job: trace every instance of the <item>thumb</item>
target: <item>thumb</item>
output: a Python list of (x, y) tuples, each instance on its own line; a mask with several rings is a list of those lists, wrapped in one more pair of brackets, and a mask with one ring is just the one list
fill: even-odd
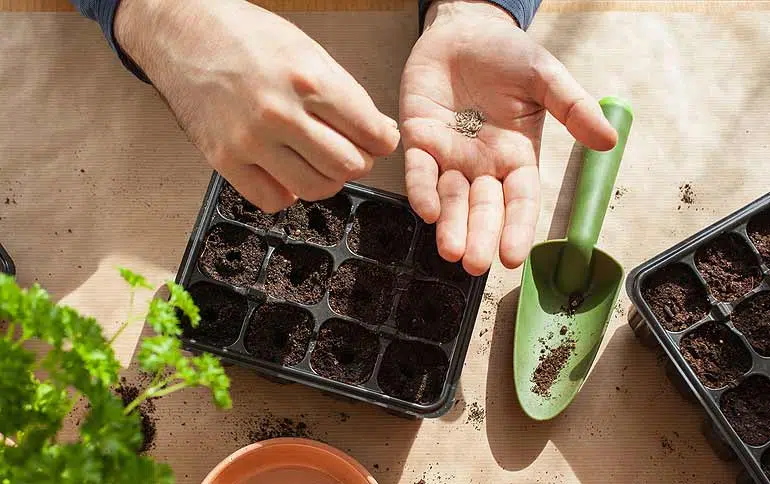
[(588, 148), (598, 151), (604, 151), (612, 149), (617, 142), (617, 133), (604, 116), (599, 104), (572, 76), (563, 64), (545, 50), (535, 69), (535, 100), (543, 106), (560, 122), (564, 125), (576, 140)]

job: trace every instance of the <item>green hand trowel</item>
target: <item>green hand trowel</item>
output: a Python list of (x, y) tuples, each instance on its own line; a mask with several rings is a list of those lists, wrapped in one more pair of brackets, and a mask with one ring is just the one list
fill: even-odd
[(533, 247), (524, 265), (516, 322), (514, 349), (514, 376), (518, 399), (525, 413), (535, 420), (548, 420), (558, 415), (571, 403), (583, 384), (599, 349), (622, 283), (624, 272), (620, 264), (606, 253), (595, 247), (610, 200), (633, 118), (632, 108), (624, 101), (611, 97), (600, 100), (602, 111), (618, 133), (618, 142), (611, 151), (601, 152), (585, 149), (583, 163), (572, 209), (567, 239), (547, 241)]

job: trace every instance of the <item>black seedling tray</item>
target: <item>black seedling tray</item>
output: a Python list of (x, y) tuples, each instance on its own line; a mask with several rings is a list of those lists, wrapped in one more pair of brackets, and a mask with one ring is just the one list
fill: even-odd
[[(276, 381), (301, 383), (338, 397), (371, 403), (408, 418), (436, 418), (451, 409), (488, 275), (472, 278), (458, 265), (436, 260), (434, 228), (423, 224), (403, 197), (356, 184), (346, 184), (340, 194), (326, 202), (346, 207), (339, 226), (340, 237), (329, 245), (303, 240), (310, 225), (323, 223), (317, 204), (294, 205), (309, 208), (305, 226), (289, 222), (289, 208), (272, 219), (249, 205), (249, 223), (242, 223), (243, 207), (223, 210), (219, 204), (221, 192), (230, 202), (237, 194), (222, 177), (214, 172), (175, 280), (192, 292), (204, 319), (216, 317), (210, 311), (233, 315), (226, 325), (201, 333), (188, 329), (181, 338), (186, 350), (208, 352), (234, 364), (249, 367)], [(325, 261), (331, 275), (323, 289), (286, 293), (287, 284), (305, 284), (294, 278), (299, 258), (287, 266), (287, 257), (307, 250), (315, 254), (305, 260)], [(441, 300), (440, 294), (453, 294), (457, 317), (449, 330), (429, 335), (430, 329), (415, 311), (404, 317), (399, 311), (401, 305), (423, 308)], [(388, 298), (387, 304), (367, 306), (373, 299), (360, 296), (378, 285), (360, 282), (374, 276), (393, 281), (389, 290), (371, 294)], [(376, 240), (366, 238), (368, 227), (394, 225), (399, 217), (382, 216), (390, 208), (403, 215), (406, 223)], [(265, 253), (257, 271), (237, 273), (237, 283), (224, 282), (232, 264), (240, 265), (242, 259), (255, 261)], [(356, 217), (368, 214), (374, 224), (358, 223), (357, 247), (381, 261), (357, 254), (350, 248)], [(211, 259), (223, 239), (243, 243), (236, 253), (230, 252)], [(404, 240), (403, 258), (397, 257), (398, 251), (372, 250), (381, 242), (386, 246), (399, 239)], [(402, 379), (390, 380), (387, 393), (379, 383), (384, 372)], [(324, 281), (322, 268), (306, 281)], [(348, 346), (351, 333), (360, 336), (356, 348)], [(328, 364), (344, 373), (329, 378)], [(439, 288), (436, 298), (425, 292)], [(354, 305), (363, 300), (368, 310)], [(355, 276), (345, 283), (343, 274)], [(311, 320), (307, 325), (301, 311)], [(409, 325), (422, 321), (423, 327)], [(264, 346), (276, 344), (269, 352)]]
[(0, 272), (11, 275), (15, 275), (15, 267), (13, 262), (11, 258), (5, 249), (0, 244)]
[[(704, 407), (711, 430), (739, 457), (746, 469), (743, 479), (762, 484), (770, 484), (770, 476), (762, 470), (770, 468), (770, 390), (770, 347), (770, 318), (751, 327), (746, 320), (756, 324), (759, 303), (770, 296), (770, 193), (630, 271), (627, 281), (627, 291), (644, 324), (631, 322), (638, 336), (654, 335), (653, 344), (660, 345), (670, 360), (674, 372), (672, 376)], [(720, 254), (733, 254), (720, 260), (729, 264), (716, 264), (715, 259)], [(729, 268), (728, 272), (716, 273), (714, 267)], [(753, 387), (754, 395), (743, 393)], [(756, 415), (749, 426), (749, 414)]]

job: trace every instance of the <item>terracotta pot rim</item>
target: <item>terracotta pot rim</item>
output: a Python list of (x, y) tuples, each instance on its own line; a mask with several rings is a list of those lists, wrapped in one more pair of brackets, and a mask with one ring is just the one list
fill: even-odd
[(371, 484), (377, 484), (377, 482), (366, 468), (350, 456), (336, 448), (324, 443), (309, 439), (299, 438), (281, 437), (257, 442), (241, 448), (232, 453), (220, 462), (203, 480), (201, 484), (212, 484), (219, 475), (235, 461), (263, 448), (288, 445), (311, 447), (324, 451), (341, 460), (352, 470), (360, 474), (362, 481)]

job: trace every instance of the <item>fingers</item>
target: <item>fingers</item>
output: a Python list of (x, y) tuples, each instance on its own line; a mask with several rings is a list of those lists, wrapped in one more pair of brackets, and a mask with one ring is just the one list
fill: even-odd
[(372, 156), (383, 156), (392, 153), (396, 148), (400, 139), (397, 122), (379, 111), (367, 93), (346, 71), (337, 82), (327, 81), (322, 84), (317, 95), (309, 96), (306, 100), (306, 108), (308, 112), (318, 117)]
[(617, 142), (617, 133), (604, 116), (598, 102), (585, 91), (562, 64), (549, 53), (544, 52), (536, 68), (536, 100), (542, 105), (557, 119), (561, 122), (578, 141), (589, 148), (599, 151), (611, 150)]
[(327, 178), (343, 182), (360, 178), (368, 174), (373, 165), (373, 159), (371, 155), (356, 146), (349, 140), (322, 121), (311, 116), (305, 116), (296, 132), (288, 144), (294, 148), (301, 157), (308, 161), (310, 165)]
[(467, 224), (467, 241), (463, 264), (464, 269), (473, 276), (479, 276), (486, 272), (491, 265), (499, 246), (504, 212), (504, 201), (502, 185), (498, 180), (490, 176), (482, 176), (474, 180), (470, 188), (469, 205)]
[(408, 198), (413, 209), (427, 224), (434, 224), (439, 218), (441, 210), (441, 205), (437, 187), (438, 183), (438, 165), (433, 157), (428, 153), (418, 148), (408, 148), (405, 153), (405, 165), (406, 187)]
[(503, 188), (505, 204), (505, 218), (500, 245), (500, 259), (504, 266), (510, 269), (518, 268), (525, 260), (533, 244), (539, 212), (540, 200), (540, 186), (538, 168), (534, 166), (523, 166), (509, 174), (503, 181)]
[(296, 200), (295, 196), (258, 165), (249, 165), (232, 163), (222, 167), (218, 171), (240, 194), (253, 204), (268, 213), (275, 213), (293, 204)]
[(469, 197), (470, 187), (468, 180), (459, 171), (451, 170), (442, 174), (438, 181), (437, 191), (440, 202), (440, 212), (436, 228), (438, 250), (441, 257), (451, 262), (458, 262), (466, 252), (466, 240), (468, 232)]
[(344, 182), (330, 179), (321, 173), (312, 166), (291, 147), (284, 145), (275, 147), (269, 154), (265, 154), (260, 161), (261, 166), (280, 184), (303, 200), (312, 201), (321, 200), (331, 197), (341, 189)]

